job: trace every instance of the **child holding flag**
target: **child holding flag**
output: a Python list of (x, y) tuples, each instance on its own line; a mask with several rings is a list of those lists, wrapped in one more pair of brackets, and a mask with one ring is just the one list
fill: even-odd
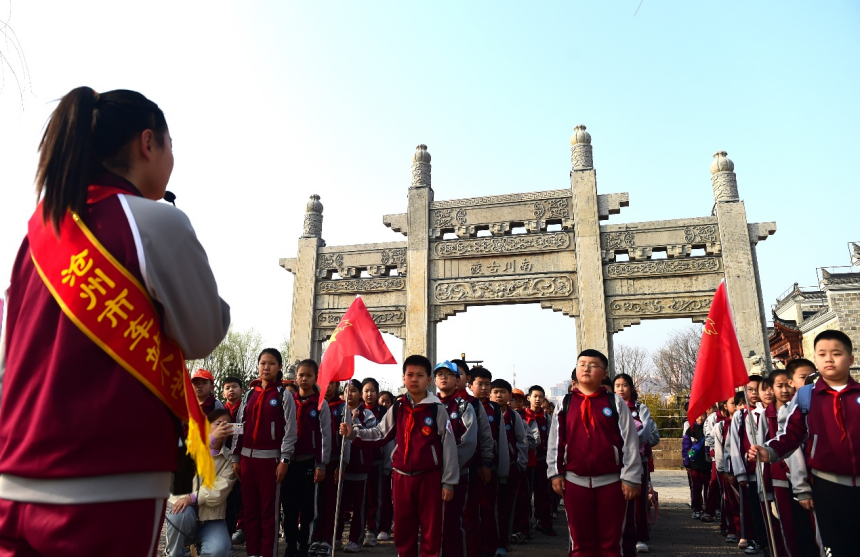
[[(366, 506), (367, 480), (373, 465), (373, 449), (369, 447), (353, 447), (350, 462), (346, 467), (343, 478), (341, 514), (337, 518), (337, 524), (336, 549), (342, 538), (347, 515), (351, 513), (349, 540), (343, 551), (349, 553), (357, 553), (362, 551), (363, 539), (366, 534), (364, 530)], [(355, 428), (362, 429), (375, 427), (378, 423), (373, 413), (362, 405), (362, 384), (353, 379), (349, 383), (347, 387), (347, 400), (349, 416), (348, 423), (352, 423)]]

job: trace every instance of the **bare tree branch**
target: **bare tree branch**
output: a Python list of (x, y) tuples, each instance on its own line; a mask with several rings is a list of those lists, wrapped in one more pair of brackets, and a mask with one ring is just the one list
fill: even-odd
[(651, 381), (649, 381), (652, 368), (651, 357), (648, 351), (644, 347), (621, 345), (614, 345), (613, 354), (614, 365), (616, 373), (623, 373), (628, 375), (632, 378), (635, 389), (639, 392), (646, 390), (650, 385)]
[(654, 375), (662, 390), (668, 394), (677, 396), (689, 392), (691, 385), (702, 334), (702, 327), (698, 325), (692, 325), (671, 334), (663, 346), (652, 355), (652, 360), (654, 367)]
[(204, 368), (211, 372), (215, 380), (216, 389), (220, 389), (223, 379), (228, 376), (236, 376), (242, 379), (245, 385), (257, 377), (257, 358), (263, 347), (261, 335), (254, 328), (244, 331), (237, 331), (231, 325), (223, 341), (207, 358), (185, 362), (190, 372), (200, 368)]

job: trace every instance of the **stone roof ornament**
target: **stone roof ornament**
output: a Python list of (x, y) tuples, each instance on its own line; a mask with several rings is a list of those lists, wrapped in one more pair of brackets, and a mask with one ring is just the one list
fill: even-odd
[(736, 175), (734, 172), (734, 164), (727, 156), (726, 151), (718, 151), (713, 155), (714, 160), (711, 164), (710, 169), (712, 176), (711, 180), (716, 204), (717, 203), (739, 202), (739, 198)]
[(586, 130), (586, 125), (577, 125), (570, 140), (571, 144), (571, 158), (572, 170), (576, 171), (593, 169), (593, 155), (591, 143), (591, 136)]
[(856, 242), (851, 242), (852, 254), (851, 258), (851, 262), (852, 266), (860, 268), (860, 243)]
[(426, 145), (421, 144), (417, 146), (412, 158), (412, 183), (411, 188), (431, 187), (431, 158)]
[(321, 238), (323, 205), (320, 201), (320, 196), (316, 194), (312, 194), (306, 206), (306, 213), (304, 219), (302, 238)]

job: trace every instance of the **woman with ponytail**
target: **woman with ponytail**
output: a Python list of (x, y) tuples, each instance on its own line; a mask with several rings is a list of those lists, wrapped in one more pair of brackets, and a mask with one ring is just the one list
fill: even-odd
[[(164, 114), (155, 103), (135, 91), (117, 90), (101, 94), (82, 86), (64, 96), (50, 118), (41, 142), (36, 184), (39, 202), (14, 263), (0, 342), (0, 373), (3, 381), (0, 402), (0, 554), (55, 555), (83, 554), (153, 556), (175, 470), (180, 439), (188, 431), (190, 453), (208, 455), (208, 448), (201, 443), (207, 422), (187, 407), (183, 360), (206, 357), (223, 339), (230, 321), (228, 305), (220, 298), (207, 258), (185, 214), (162, 202), (174, 163), (170, 136)], [(211, 460), (197, 458), (200, 472), (211, 480)]]

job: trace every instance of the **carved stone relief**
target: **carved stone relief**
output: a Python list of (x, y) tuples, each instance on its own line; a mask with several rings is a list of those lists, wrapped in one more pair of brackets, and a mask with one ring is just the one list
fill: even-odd
[(406, 248), (396, 248), (398, 249), (383, 250), (381, 254), (381, 261), (382, 265), (392, 265), (403, 266), (406, 262)]
[(608, 306), (609, 312), (616, 316), (657, 315), (667, 315), (701, 313), (708, 311), (712, 302), (712, 296), (702, 297), (681, 297), (625, 300), (613, 300)]
[(635, 247), (635, 234), (632, 232), (613, 232), (609, 233), (601, 233), (603, 249), (607, 250), (618, 249), (625, 249)]
[(538, 200), (570, 198), (571, 194), (571, 189), (562, 189), (558, 190), (553, 190), (515, 194), (448, 200), (434, 201), (431, 206), (432, 209), (440, 209), (462, 207), (499, 204)]
[(567, 248), (570, 244), (570, 236), (566, 233), (553, 233), (529, 235), (518, 235), (495, 238), (468, 240), (457, 240), (439, 241), (434, 243), (434, 253), (438, 258), (457, 257), (472, 255), (528, 252), (530, 251), (559, 250)]
[(318, 283), (317, 292), (322, 293), (334, 294), (341, 293), (376, 292), (383, 291), (401, 290), (405, 288), (406, 283), (405, 279), (392, 277), (393, 278), (343, 280), (321, 281)]
[(694, 244), (698, 244), (718, 241), (716, 226), (710, 225), (704, 226), (693, 226), (684, 228), (684, 235), (686, 243)]
[(540, 277), (487, 279), (474, 281), (464, 280), (440, 281), (435, 284), (434, 291), (435, 301), (440, 302), (525, 299), (551, 297), (569, 297), (573, 291), (573, 279), (567, 275), (549, 275)]
[(686, 274), (708, 272), (716, 272), (721, 270), (721, 262), (720, 258), (702, 257), (694, 258), (653, 260), (644, 262), (615, 263), (607, 265), (607, 276), (613, 278), (620, 277)]
[(535, 201), (533, 205), (534, 209), (533, 213), (536, 219), (542, 219), (545, 217), (548, 219), (559, 219), (569, 217), (568, 199), (564, 198), (565, 199), (556, 199), (548, 201)]
[(324, 254), (319, 256), (317, 264), (317, 269), (324, 270), (339, 269), (343, 268), (343, 254)]
[[(405, 311), (401, 309), (373, 310), (372, 308), (368, 310), (375, 323), (379, 326), (386, 325), (401, 325), (405, 323)], [(346, 311), (324, 311), (318, 313), (316, 319), (317, 326), (323, 328), (334, 328), (340, 322)]]
[(304, 215), (303, 230), (303, 234), (302, 236), (307, 238), (314, 237), (318, 238), (321, 237), (322, 227), (322, 214), (309, 213)]

